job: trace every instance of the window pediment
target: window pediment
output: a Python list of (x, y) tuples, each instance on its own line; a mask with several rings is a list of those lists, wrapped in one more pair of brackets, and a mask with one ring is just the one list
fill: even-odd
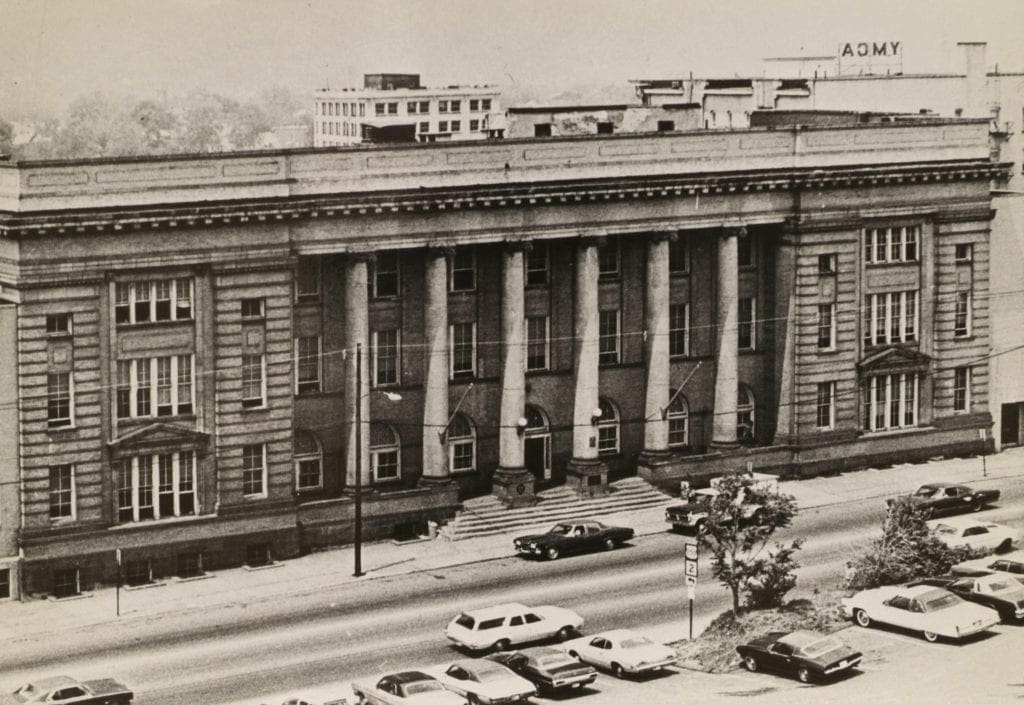
[(903, 346), (891, 346), (865, 356), (857, 363), (857, 367), (862, 376), (878, 374), (886, 374), (908, 372), (926, 372), (930, 366), (932, 360), (930, 356), (911, 348)]
[(186, 447), (195, 449), (200, 452), (205, 452), (209, 442), (209, 434), (181, 426), (163, 422), (155, 422), (134, 429), (109, 442), (108, 446), (114, 456), (133, 455), (142, 452), (157, 452), (163, 450), (171, 450)]

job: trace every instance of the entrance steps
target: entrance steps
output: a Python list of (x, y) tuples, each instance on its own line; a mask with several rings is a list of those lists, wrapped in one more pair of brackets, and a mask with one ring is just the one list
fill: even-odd
[(568, 487), (557, 487), (537, 493), (538, 502), (535, 506), (507, 509), (496, 497), (488, 496), (467, 500), (456, 517), (439, 530), (442, 536), (453, 541), (505, 533), (518, 530), (522, 533), (529, 529), (547, 529), (555, 522), (564, 520), (593, 518), (641, 509), (666, 506), (678, 501), (656, 489), (640, 478), (633, 477), (610, 483), (608, 495), (592, 498), (584, 498)]

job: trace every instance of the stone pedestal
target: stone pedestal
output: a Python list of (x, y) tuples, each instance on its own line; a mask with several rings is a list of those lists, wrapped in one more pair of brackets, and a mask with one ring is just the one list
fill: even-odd
[(492, 494), (501, 501), (508, 508), (532, 506), (537, 502), (534, 485), (535, 481), (534, 475), (524, 467), (512, 468), (505, 468), (501, 467), (496, 470), (492, 480)]
[(602, 496), (609, 493), (608, 478), (608, 469), (602, 460), (598, 458), (572, 458), (567, 465), (566, 486), (575, 490), (583, 496), (590, 497)]

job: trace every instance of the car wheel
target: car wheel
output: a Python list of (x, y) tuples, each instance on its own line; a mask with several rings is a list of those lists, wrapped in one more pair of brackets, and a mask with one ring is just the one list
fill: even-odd
[(579, 658), (578, 653), (574, 650), (570, 650), (567, 652), (570, 657), (578, 659)]
[(806, 667), (802, 667), (797, 670), (797, 677), (800, 682), (805, 683), (809, 683), (811, 679), (810, 671)]
[(981, 500), (975, 500), (971, 506), (971, 512), (978, 512), (982, 510), (984, 505)]
[(935, 511), (933, 507), (928, 507), (922, 510), (923, 515), (926, 520), (932, 519), (934, 517)]
[(995, 550), (996, 553), (1006, 553), (1012, 549), (1012, 539), (1007, 538), (998, 545)]
[(939, 634), (926, 630), (922, 632), (922, 633), (925, 640), (932, 643), (936, 642), (939, 638)]
[(616, 549), (616, 544), (614, 540), (609, 538), (604, 541), (604, 545), (605, 549), (610, 551)]
[(618, 663), (612, 662), (611, 667), (612, 673), (616, 678), (623, 679), (626, 677), (626, 673), (623, 667)]
[(743, 657), (743, 664), (746, 669), (751, 672), (757, 672), (759, 669), (759, 665), (756, 659), (752, 656), (747, 656)]
[(556, 637), (559, 641), (564, 641), (569, 639), (573, 636), (575, 631), (573, 627), (568, 625), (564, 626), (557, 632)]
[(480, 701), (478, 697), (475, 693), (467, 693), (466, 697), (468, 705), (480, 705)]
[(546, 549), (545, 555), (548, 560), (556, 560), (559, 556), (559, 551), (557, 547), (551, 546)]
[(497, 641), (494, 645), (494, 651), (508, 651), (511, 645), (509, 639), (502, 639)]
[(871, 619), (864, 609), (857, 609), (854, 613), (854, 619), (857, 624), (862, 627), (869, 627), (871, 624)]
[(699, 535), (706, 533), (706, 522), (703, 520), (699, 520), (695, 525), (695, 532)]

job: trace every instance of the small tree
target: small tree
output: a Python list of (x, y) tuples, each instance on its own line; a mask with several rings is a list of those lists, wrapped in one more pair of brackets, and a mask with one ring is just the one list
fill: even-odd
[(784, 596), (796, 586), (795, 569), (800, 566), (795, 559), (795, 553), (802, 546), (803, 540), (798, 539), (788, 546), (776, 542), (773, 550), (769, 552), (767, 558), (757, 559), (752, 565), (753, 577), (748, 580), (746, 587), (748, 594), (748, 606), (758, 609), (781, 607), (784, 601)]
[[(716, 487), (718, 494), (711, 500), (700, 540), (712, 553), (712, 574), (731, 591), (733, 615), (740, 614), (740, 593), (754, 583), (756, 591), (765, 585), (771, 588), (784, 587), (788, 582), (777, 571), (773, 577), (768, 574), (776, 569), (772, 567), (771, 554), (767, 557), (761, 555), (771, 537), (777, 529), (789, 526), (797, 509), (795, 499), (790, 495), (781, 494), (758, 486), (749, 474), (734, 472), (719, 478)], [(788, 548), (778, 547), (775, 555), (785, 551), (783, 558), (795, 567), (792, 556), (802, 543), (798, 539)], [(757, 600), (764, 600), (764, 593), (759, 591)], [(793, 585), (789, 584), (784, 590), (790, 590)]]
[(968, 548), (953, 549), (935, 537), (927, 525), (925, 514), (906, 496), (893, 501), (889, 508), (882, 527), (882, 535), (873, 541), (868, 552), (853, 561), (847, 576), (847, 587), (854, 589), (863, 589), (904, 582), (923, 577), (943, 574), (949, 571), (952, 565), (974, 555)]

